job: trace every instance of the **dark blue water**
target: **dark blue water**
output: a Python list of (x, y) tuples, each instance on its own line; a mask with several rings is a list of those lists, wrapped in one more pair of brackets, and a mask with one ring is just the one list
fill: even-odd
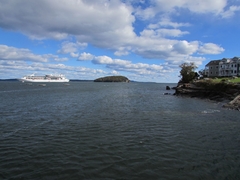
[(18, 82), (0, 82), (0, 179), (65, 179), (177, 179), (240, 179), (240, 115), (238, 111), (223, 109), (220, 104), (200, 99), (178, 97), (170, 95), (164, 95), (166, 85), (174, 86), (174, 84), (140, 83), (104, 83), (82, 82), (71, 82), (67, 85), (60, 83), (50, 83), (43, 87), (36, 84), (29, 84)]

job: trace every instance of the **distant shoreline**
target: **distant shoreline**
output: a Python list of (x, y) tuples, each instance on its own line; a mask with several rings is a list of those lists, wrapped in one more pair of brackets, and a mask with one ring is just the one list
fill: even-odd
[[(70, 81), (75, 82), (73, 81), (78, 81), (89, 82), (93, 82), (93, 80), (82, 80), (74, 79), (70, 79)], [(18, 79), (0, 79), (0, 81), (18, 81)]]
[(18, 79), (0, 79), (0, 81), (18, 81)]
[[(82, 80), (74, 79), (70, 79), (70, 82), (94, 82), (94, 80)], [(130, 80), (131, 83), (158, 83), (160, 82), (145, 82), (138, 81)], [(20, 81), (17, 79), (0, 79), (0, 82), (9, 81)], [(165, 84), (178, 84), (174, 82), (169, 83), (165, 82), (161, 82), (160, 83)]]

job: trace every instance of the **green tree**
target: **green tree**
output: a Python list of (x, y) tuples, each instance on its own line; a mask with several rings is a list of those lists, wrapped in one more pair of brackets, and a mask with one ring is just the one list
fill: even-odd
[(205, 69), (202, 69), (198, 71), (198, 73), (200, 76), (201, 77), (206, 77), (205, 73)]
[(192, 62), (188, 63), (184, 63), (179, 66), (181, 68), (180, 75), (181, 79), (180, 82), (184, 83), (188, 83), (194, 79), (195, 79), (197, 73), (195, 71), (197, 68), (197, 66)]

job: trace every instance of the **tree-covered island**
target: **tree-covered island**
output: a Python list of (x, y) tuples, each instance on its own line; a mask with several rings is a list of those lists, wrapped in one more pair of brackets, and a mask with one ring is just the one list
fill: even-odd
[(123, 76), (105, 76), (107, 77), (103, 77), (95, 79), (94, 82), (130, 82), (130, 81), (127, 77)]

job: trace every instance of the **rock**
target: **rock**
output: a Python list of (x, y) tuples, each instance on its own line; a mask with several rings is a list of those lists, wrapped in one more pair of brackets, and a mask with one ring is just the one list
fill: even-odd
[(166, 86), (166, 90), (170, 90), (170, 87), (168, 86)]
[(171, 95), (171, 93), (164, 93), (164, 95)]
[(202, 86), (204, 85), (193, 83), (189, 83), (187, 84), (178, 84), (178, 85), (175, 91), (174, 95), (183, 96), (194, 97), (198, 98), (207, 99), (219, 102), (225, 102), (230, 101), (230, 102), (222, 106), (226, 108), (240, 110), (240, 90), (239, 85), (225, 84), (213, 84)]
[(233, 99), (233, 100), (228, 103), (224, 105), (223, 106), (223, 107), (233, 109), (240, 110), (240, 95), (238, 95), (238, 96)]

